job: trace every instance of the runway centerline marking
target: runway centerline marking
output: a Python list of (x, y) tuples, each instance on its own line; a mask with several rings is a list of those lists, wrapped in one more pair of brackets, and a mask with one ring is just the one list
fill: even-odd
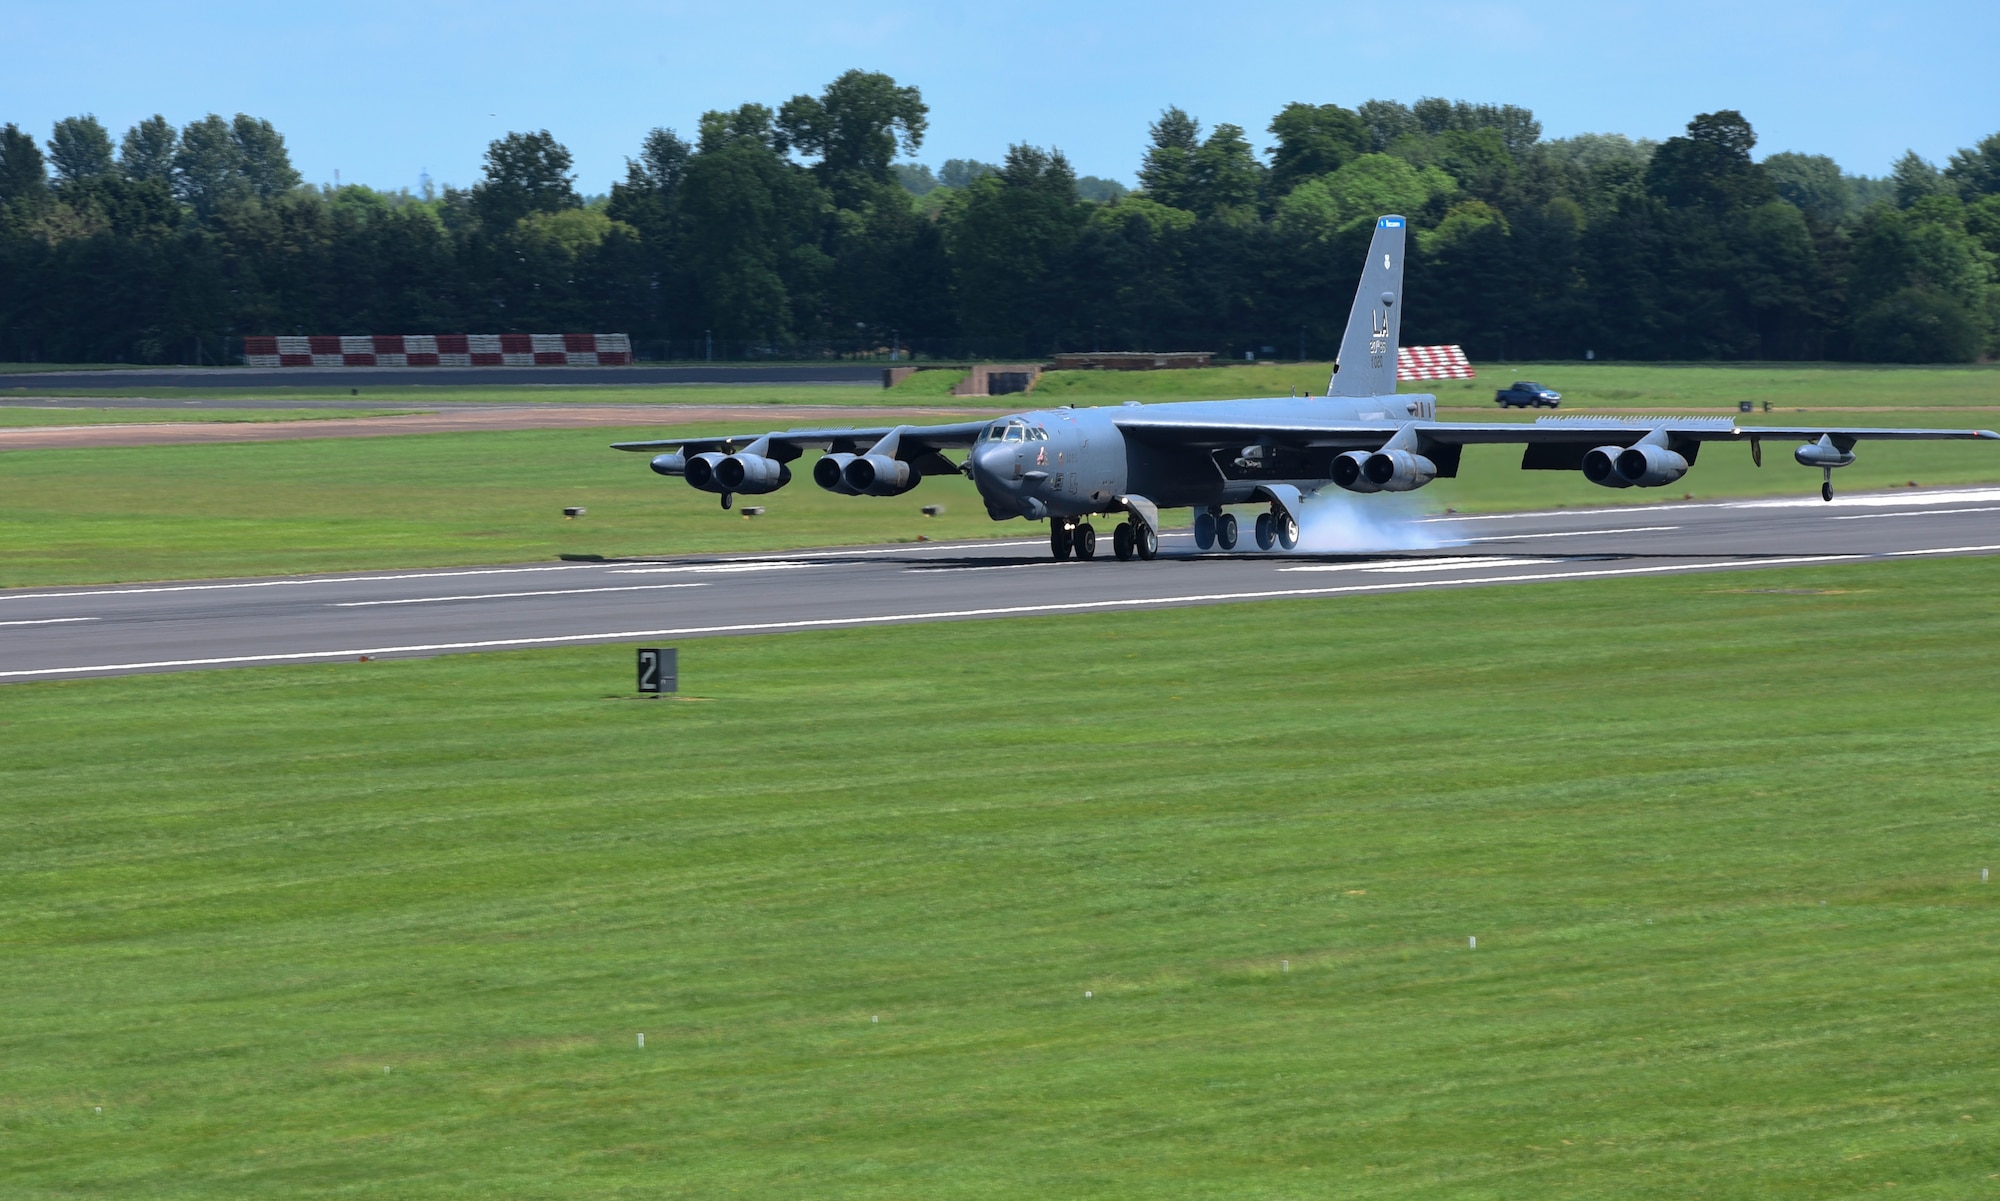
[[(1559, 559), (1541, 558), (1475, 557), (1458, 559), (1444, 559), (1431, 562), (1414, 562), (1388, 565), (1366, 566), (1361, 569), (1371, 573), (1404, 574), (1468, 569), (1482, 569), (1539, 565), (1563, 561)], [(1316, 570), (1312, 566), (1291, 570)]]
[(697, 588), (710, 586), (699, 582), (678, 583), (514, 592), (437, 597), (402, 598), (353, 602), (331, 602), (328, 607), (362, 607), (421, 604), (486, 600), (670, 589)]
[[(1322, 587), (1073, 602), (722, 625), (639, 630), (286, 653), (0, 671), (0, 679), (21, 679), (85, 672), (127, 672), (174, 668), (269, 664), (401, 654), (539, 647), (645, 638), (783, 632), (846, 626), (1073, 613), (1112, 609), (1133, 609), (1211, 602), (1289, 599), (1362, 593), (1388, 593), (1469, 585), (1570, 580), (1675, 573), (1701, 570), (1860, 561), (1874, 556), (1842, 554), (1767, 559), (1747, 564), (1737, 560), (1471, 578), (1409, 580)], [(1941, 551), (1897, 552), (1905, 554), (1949, 553)], [(1955, 549), (2000, 550), (1996, 547)]]
[(754, 562), (731, 562), (614, 570), (608, 574), (629, 575), (647, 575), (693, 573), (704, 574), (727, 574), (812, 568), (829, 565), (824, 563), (791, 561), (758, 561)]
[(1500, 542), (1533, 539), (1559, 538), (1598, 535), (1608, 535), (1679, 530), (1679, 525), (1579, 530), (1476, 537), (1467, 539), (1469, 543)]

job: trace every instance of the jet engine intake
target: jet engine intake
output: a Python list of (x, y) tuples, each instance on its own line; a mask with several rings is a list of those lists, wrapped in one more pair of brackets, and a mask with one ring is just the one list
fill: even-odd
[(1415, 490), (1429, 483), (1436, 477), (1437, 468), (1430, 458), (1410, 451), (1397, 449), (1380, 451), (1368, 456), (1362, 466), (1362, 476), (1383, 491), (1399, 492)]
[(1382, 486), (1369, 478), (1364, 471), (1371, 456), (1367, 451), (1350, 451), (1338, 455), (1332, 462), (1330, 475), (1334, 483), (1344, 489), (1359, 493), (1373, 493), (1381, 490)]
[(714, 468), (714, 481), (723, 491), (750, 494), (762, 494), (776, 491), (790, 481), (791, 473), (786, 465), (770, 457), (747, 453), (737, 453), (722, 459)]
[(1633, 485), (1641, 487), (1657, 487), (1679, 480), (1689, 470), (1689, 464), (1683, 456), (1662, 446), (1642, 443), (1626, 449), (1617, 456), (1615, 467), (1618, 475)]
[(716, 478), (717, 468), (727, 456), (719, 452), (710, 451), (687, 457), (684, 465), (683, 474), (690, 486), (706, 492), (719, 493), (730, 491), (719, 483)]
[(888, 456), (871, 454), (856, 457), (844, 467), (843, 476), (845, 484), (857, 494), (877, 496), (892, 496), (911, 490), (921, 478), (912, 471), (909, 463)]
[(1593, 483), (1610, 488), (1627, 488), (1633, 483), (1617, 471), (1618, 458), (1625, 452), (1625, 448), (1617, 446), (1605, 446), (1591, 449), (1583, 457), (1582, 470), (1586, 479)]
[(649, 465), (652, 471), (665, 476), (679, 476), (685, 473), (687, 463), (684, 455), (678, 452), (658, 455), (651, 459)]
[(856, 491), (845, 482), (845, 469), (857, 456), (844, 452), (824, 454), (813, 466), (813, 481), (825, 490), (843, 495), (856, 495)]

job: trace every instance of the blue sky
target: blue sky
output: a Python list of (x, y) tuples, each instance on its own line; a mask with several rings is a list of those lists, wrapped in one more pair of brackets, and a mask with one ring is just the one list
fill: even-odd
[(548, 128), (574, 152), (582, 190), (605, 191), (648, 128), (664, 124), (690, 134), (701, 111), (813, 92), (849, 66), (883, 71), (921, 88), (933, 112), (921, 161), (1001, 157), (1010, 141), (1059, 146), (1084, 173), (1131, 180), (1152, 117), (1176, 103), (1207, 123), (1237, 122), (1265, 146), (1264, 126), (1284, 103), (1440, 96), (1532, 107), (1550, 138), (1594, 130), (1660, 138), (1677, 133), (1695, 112), (1739, 107), (1760, 133), (1759, 154), (1786, 149), (1831, 154), (1849, 171), (1879, 175), (1907, 147), (1936, 161), (2000, 128), (2000, 5), (1816, 2), (1309, 4), (1006, 0), (976, 5), (747, 2), (731, 5), (599, 0), (357, 1), (309, 6), (217, 0), (198, 5), (6, 0), (4, 24), (14, 51), (0, 81), (0, 116), (45, 138), (55, 118), (92, 111), (117, 135), (157, 111), (179, 124), (208, 112), (248, 112), (274, 121), (307, 179), (415, 187), (421, 173), (463, 185), (477, 178), (484, 144), (510, 130)]

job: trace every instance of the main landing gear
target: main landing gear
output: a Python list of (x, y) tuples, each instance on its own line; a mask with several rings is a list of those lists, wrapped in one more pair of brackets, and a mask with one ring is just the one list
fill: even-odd
[[(1052, 557), (1058, 561), (1067, 560), (1072, 554), (1079, 560), (1089, 560), (1095, 557), (1097, 539), (1094, 527), (1087, 522), (1070, 524), (1059, 521), (1052, 522), (1050, 537)], [(1114, 528), (1112, 540), (1113, 554), (1121, 561), (1128, 560), (1136, 555), (1139, 559), (1149, 561), (1157, 557), (1158, 538), (1156, 533), (1141, 522), (1123, 521)]]
[(1239, 527), (1235, 515), (1222, 511), (1218, 508), (1201, 509), (1195, 513), (1193, 530), (1195, 543), (1198, 550), (1205, 551), (1218, 546), (1225, 551), (1233, 550), (1239, 541)]

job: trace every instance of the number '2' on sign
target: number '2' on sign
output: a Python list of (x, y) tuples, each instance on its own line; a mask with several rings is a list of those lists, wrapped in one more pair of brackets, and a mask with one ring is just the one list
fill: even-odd
[(637, 691), (643, 694), (677, 693), (678, 689), (677, 648), (640, 648), (637, 652)]

